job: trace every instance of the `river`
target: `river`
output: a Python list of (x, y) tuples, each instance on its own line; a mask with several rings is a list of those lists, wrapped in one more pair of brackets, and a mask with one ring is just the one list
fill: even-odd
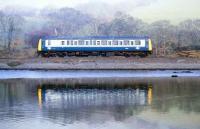
[(17, 79), (9, 78), (0, 80), (0, 129), (61, 129), (65, 128), (74, 129), (142, 129), (200, 129), (200, 77), (183, 77), (173, 78), (169, 77), (155, 78), (143, 78), (123, 77), (125, 78), (115, 77), (112, 78), (108, 77), (98, 77), (96, 78), (69, 78), (55, 79), (51, 78), (45, 79), (31, 78)]

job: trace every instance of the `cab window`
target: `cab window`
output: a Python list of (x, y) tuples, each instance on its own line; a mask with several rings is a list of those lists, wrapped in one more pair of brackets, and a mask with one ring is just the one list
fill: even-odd
[(49, 39), (48, 41), (48, 45), (51, 45), (51, 41)]

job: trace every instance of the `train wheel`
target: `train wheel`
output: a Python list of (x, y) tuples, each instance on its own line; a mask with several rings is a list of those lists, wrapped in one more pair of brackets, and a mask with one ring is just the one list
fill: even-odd
[(44, 53), (41, 53), (41, 56), (44, 57), (45, 57)]
[(112, 52), (106, 52), (106, 57), (114, 56), (115, 54)]
[(101, 55), (103, 57), (107, 56), (106, 55), (106, 52), (101, 52), (100, 56)]
[(35, 56), (39, 58), (43, 55), (39, 52), (34, 54), (36, 55)]
[(47, 53), (42, 53), (42, 57), (47, 57)]
[(55, 54), (59, 57), (64, 57), (65, 55), (66, 54), (60, 52)]
[(130, 54), (128, 53), (124, 53), (124, 56), (128, 58), (129, 56), (130, 58)]
[(147, 53), (145, 52), (146, 53), (142, 53), (141, 52), (140, 57), (145, 58), (143, 57), (147, 57)]

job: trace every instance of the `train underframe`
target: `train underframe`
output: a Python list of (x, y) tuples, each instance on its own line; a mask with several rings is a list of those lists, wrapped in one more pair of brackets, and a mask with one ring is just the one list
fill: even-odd
[(129, 52), (121, 51), (123, 52), (117, 51), (119, 52), (112, 52), (114, 51), (110, 52), (101, 51), (91, 52), (65, 52), (49, 51), (47, 52), (38, 52), (38, 56), (47, 57), (59, 57), (74, 56), (103, 56), (107, 57), (114, 56), (122, 56), (129, 57), (133, 56), (146, 57), (152, 53), (153, 52), (147, 51), (143, 51), (145, 52), (140, 51), (136, 52)]

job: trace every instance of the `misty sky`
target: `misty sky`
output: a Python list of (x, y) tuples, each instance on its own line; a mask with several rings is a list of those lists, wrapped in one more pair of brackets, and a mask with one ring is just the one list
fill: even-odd
[(39, 8), (39, 9), (47, 7), (55, 8), (66, 7), (70, 7), (78, 9), (81, 8), (82, 12), (84, 10), (88, 13), (92, 12), (93, 14), (97, 13), (97, 15), (100, 15), (100, 12), (103, 16), (105, 14), (109, 15), (109, 13), (113, 13), (117, 11), (121, 11), (144, 20), (147, 22), (151, 22), (153, 21), (165, 19), (169, 20), (173, 23), (178, 23), (176, 22), (182, 21), (186, 19), (195, 19), (200, 18), (200, 0), (5, 0), (0, 0), (0, 8), (11, 7), (26, 7)]

